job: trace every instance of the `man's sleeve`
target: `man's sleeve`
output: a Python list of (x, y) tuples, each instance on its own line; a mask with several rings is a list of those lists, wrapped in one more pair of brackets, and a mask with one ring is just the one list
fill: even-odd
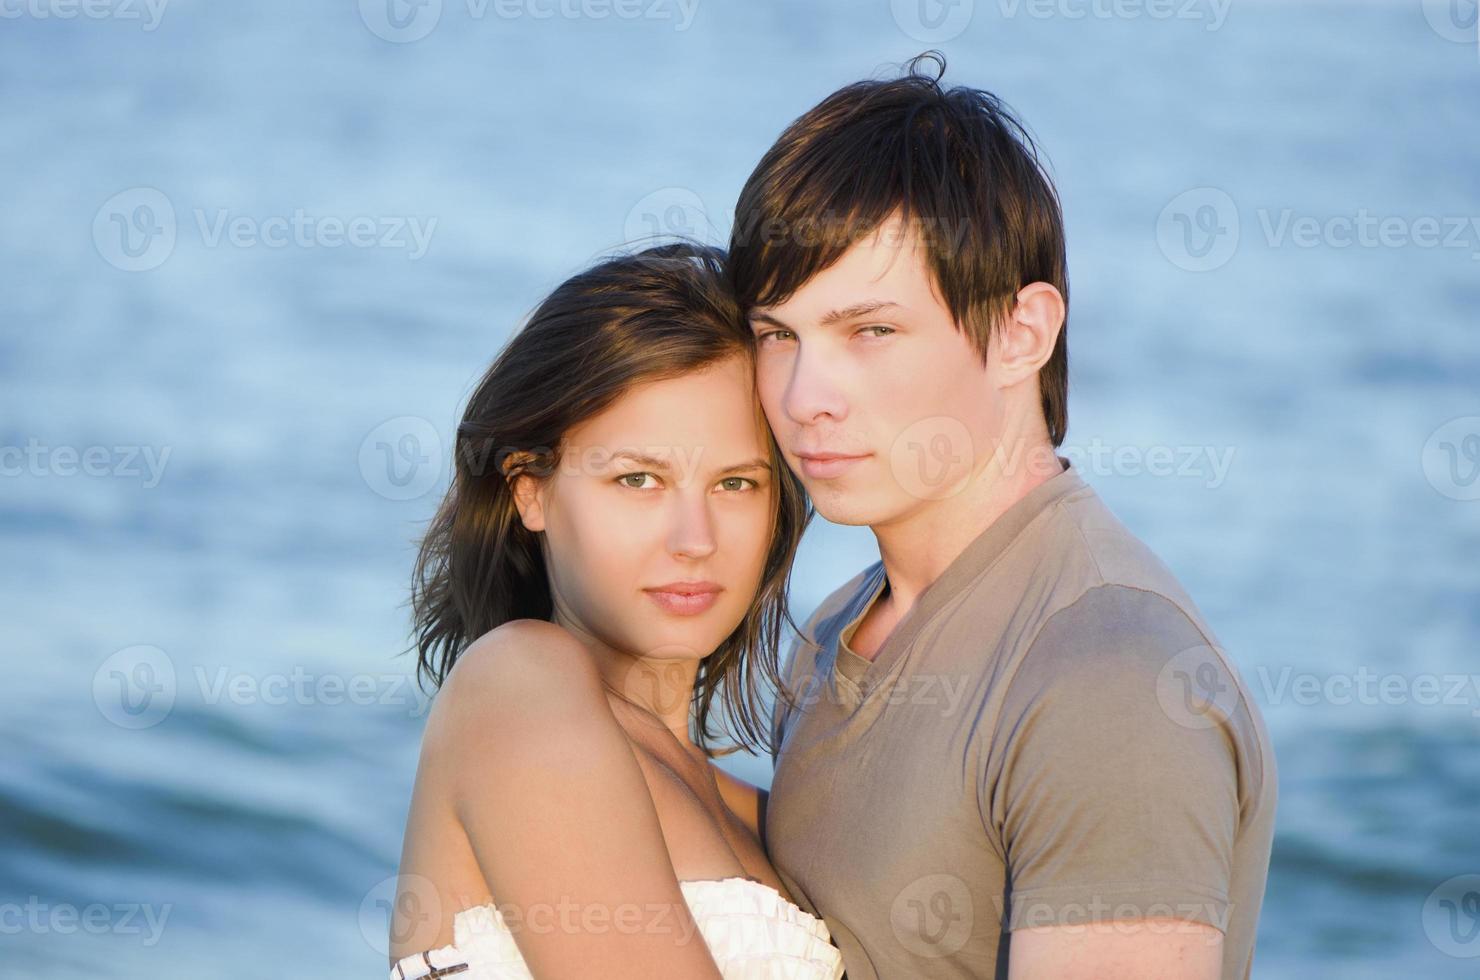
[(1047, 620), (1010, 681), (981, 776), (981, 806), (987, 833), (1002, 849), (1010, 882), (1005, 928), (1066, 925), (1150, 917), (1192, 920), (1226, 930), (1234, 840), (1239, 824), (1240, 718), (1244, 702), (1231, 667), (1181, 608), (1159, 595), (1121, 585), (1098, 586)]

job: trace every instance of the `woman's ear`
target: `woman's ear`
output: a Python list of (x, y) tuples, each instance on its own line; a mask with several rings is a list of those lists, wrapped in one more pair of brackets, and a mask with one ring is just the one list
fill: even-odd
[(538, 532), (545, 530), (545, 517), (541, 492), (543, 481), (524, 471), (526, 464), (537, 458), (531, 453), (523, 452), (509, 455), (502, 464), (503, 475), (508, 482), (523, 525), (529, 531)]
[(997, 368), (1004, 387), (1035, 376), (1051, 356), (1064, 323), (1066, 308), (1062, 295), (1056, 287), (1044, 282), (1035, 282), (1023, 287), (1016, 295), (1013, 309), (1002, 321), (997, 340)]

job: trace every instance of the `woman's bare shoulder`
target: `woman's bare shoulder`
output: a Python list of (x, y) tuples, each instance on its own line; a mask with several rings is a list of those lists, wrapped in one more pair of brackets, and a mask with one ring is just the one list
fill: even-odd
[(459, 657), (434, 700), (424, 739), (451, 751), (495, 735), (502, 738), (536, 737), (561, 725), (574, 725), (573, 733), (590, 732), (592, 719), (611, 712), (594, 659), (572, 634), (554, 623), (524, 618), (503, 624), (472, 642)]

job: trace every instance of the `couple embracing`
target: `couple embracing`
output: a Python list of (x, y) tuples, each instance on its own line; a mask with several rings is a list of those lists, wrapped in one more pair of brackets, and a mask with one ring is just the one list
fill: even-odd
[[(404, 843), (391, 941), (391, 977), (720, 980), (922, 978), (1248, 978), (1274, 828), (1276, 764), (1257, 705), (1201, 615), (1164, 565), (1113, 516), (1060, 450), (1067, 428), (1066, 248), (1059, 202), (1028, 132), (990, 92), (941, 84), (941, 60), (923, 56), (896, 78), (847, 85), (796, 120), (763, 157), (740, 194), (728, 250), (670, 243), (602, 262), (556, 287), (498, 356), (471, 396), (457, 435), (454, 480), (420, 547), (413, 599), (419, 666), (441, 689), (428, 719)], [(874, 531), (881, 559), (838, 588), (798, 627), (787, 604), (790, 567), (812, 514)], [(769, 793), (716, 767), (717, 738), (773, 756)]]

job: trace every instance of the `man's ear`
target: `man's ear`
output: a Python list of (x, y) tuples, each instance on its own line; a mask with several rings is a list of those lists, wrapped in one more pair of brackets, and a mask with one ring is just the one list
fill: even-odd
[(997, 349), (997, 371), (1005, 387), (1035, 376), (1051, 356), (1063, 325), (1067, 307), (1058, 288), (1044, 282), (1035, 282), (1024, 287), (1017, 293), (1013, 308), (1002, 321), (995, 340)]
[(536, 458), (533, 453), (523, 452), (512, 454), (502, 462), (502, 471), (509, 485), (522, 523), (527, 530), (537, 532), (545, 530), (545, 520), (543, 500), (540, 492), (544, 482), (525, 471), (526, 465)]

